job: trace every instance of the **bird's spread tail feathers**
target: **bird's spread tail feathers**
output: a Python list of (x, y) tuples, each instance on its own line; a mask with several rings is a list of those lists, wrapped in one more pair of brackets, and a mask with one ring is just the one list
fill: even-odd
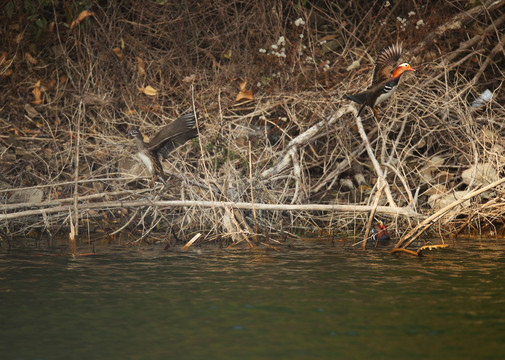
[(358, 93), (360, 94), (350, 95), (345, 95), (346, 99), (350, 100), (362, 105), (359, 110), (357, 116), (361, 116), (360, 115), (366, 106), (366, 98), (364, 95), (364, 93)]
[(362, 105), (359, 110), (357, 116), (361, 116), (360, 115), (366, 106), (367, 105), (366, 102), (367, 98), (366, 93), (357, 93), (359, 94), (349, 95), (345, 95), (346, 100), (347, 99), (355, 102)]
[(349, 100), (351, 100), (359, 104), (363, 104), (366, 102), (367, 98), (365, 93), (357, 93), (359, 94), (349, 95), (344, 96)]

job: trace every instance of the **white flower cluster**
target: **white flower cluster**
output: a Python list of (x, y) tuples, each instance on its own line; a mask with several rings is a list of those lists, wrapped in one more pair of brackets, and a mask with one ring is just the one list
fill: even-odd
[(262, 48), (258, 49), (259, 53), (273, 55), (280, 58), (286, 58), (285, 42), (285, 38), (284, 36), (280, 36), (276, 44), (272, 44), (271, 47), (272, 50), (269, 54), (266, 49)]
[(408, 13), (408, 17), (411, 17), (416, 15), (417, 14), (413, 11), (411, 11)]
[(384, 4), (385, 9), (386, 8), (390, 6), (390, 2), (388, 1), (387, 0)]
[(299, 18), (294, 21), (294, 25), (297, 27), (305, 25), (305, 21), (301, 18)]
[[(309, 65), (326, 72), (330, 70), (330, 60), (322, 60), (318, 57), (317, 59), (312, 56), (308, 55), (307, 47), (304, 43), (305, 35), (304, 37), (305, 28), (299, 28), (293, 35), (294, 39), (292, 43), (284, 36), (279, 36), (279, 38), (270, 45), (263, 48), (259, 48), (258, 51), (260, 54), (264, 54), (268, 56), (277, 58), (277, 65), (283, 67), (286, 63), (287, 54), (290, 54), (290, 61), (297, 62)], [(306, 24), (302, 18), (298, 18), (292, 22), (297, 28)], [(271, 78), (281, 78), (285, 76), (290, 76), (279, 72), (275, 72), (270, 75)], [(327, 43), (328, 40), (323, 40), (314, 44), (321, 46)], [(256, 84), (258, 88), (264, 86), (266, 82), (259, 82)], [(288, 53), (285, 50), (288, 49)]]
[(298, 49), (298, 55), (301, 56), (303, 55), (303, 51), (308, 47), (305, 45), (300, 43)]
[(286, 58), (285, 42), (285, 38), (284, 36), (280, 36), (276, 44), (271, 44), (272, 52), (271, 54), (277, 57), (282, 58)]
[(400, 29), (401, 31), (405, 31), (407, 23), (408, 22), (406, 18), (402, 18), (399, 16), (396, 18), (397, 20), (400, 24)]
[(421, 19), (417, 21), (416, 24), (416, 29), (418, 29), (423, 26), (425, 25), (424, 21)]

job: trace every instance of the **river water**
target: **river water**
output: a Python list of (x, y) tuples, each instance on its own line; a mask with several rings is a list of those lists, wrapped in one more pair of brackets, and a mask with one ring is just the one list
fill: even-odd
[(404, 256), (397, 258), (384, 251), (362, 251), (323, 243), (295, 242), (277, 250), (225, 249), (193, 247), (186, 251), (179, 250), (165, 251), (154, 247), (138, 249), (113, 247), (96, 254), (72, 258), (34, 249), (0, 250), (0, 359), (431, 359), (505, 359), (505, 244), (504, 240), (468, 241), (458, 240), (454, 247), (430, 252), (423, 258)]

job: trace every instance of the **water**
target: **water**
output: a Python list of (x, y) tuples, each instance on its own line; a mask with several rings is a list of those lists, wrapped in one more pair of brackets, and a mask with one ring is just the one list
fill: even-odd
[(112, 248), (101, 254), (73, 259), (36, 250), (16, 250), (0, 253), (0, 359), (389, 359), (505, 359), (505, 243), (496, 241), (476, 242), (457, 242), (455, 248), (429, 252), (425, 258), (395, 257), (380, 251), (363, 252), (322, 243), (295, 243), (278, 251), (269, 250), (194, 248), (187, 251), (163, 251), (157, 248), (137, 249)]

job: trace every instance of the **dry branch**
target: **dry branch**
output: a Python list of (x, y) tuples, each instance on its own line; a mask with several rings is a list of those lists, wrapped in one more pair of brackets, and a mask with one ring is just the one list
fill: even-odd
[(499, 41), (491, 51), (482, 65), (479, 70), (475, 75), (472, 80), (472, 84), (478, 83), (477, 82), (482, 74), (483, 74), (487, 67), (491, 62), (493, 58), (497, 53), (501, 51), (503, 53), (505, 42), (505, 34), (503, 34)]
[[(203, 227), (216, 238), (225, 233), (243, 241), (262, 229), (316, 231), (333, 228), (350, 233), (365, 228), (366, 219), (379, 199), (376, 192), (383, 182), (389, 206), (377, 206), (377, 213), (396, 218), (388, 223), (390, 232), (413, 228), (425, 215), (438, 211), (429, 198), (435, 192), (449, 194), (478, 185), (477, 164), (486, 164), (500, 174), (505, 165), (505, 134), (502, 86), (504, 61), (499, 55), (503, 41), (503, 1), (488, 1), (465, 12), (457, 7), (462, 4), (429, 0), (424, 6), (398, 1), (386, 8), (382, 2), (370, 1), (363, 17), (363, 5), (355, 0), (356, 9), (328, 1), (315, 4), (278, 0), (251, 2), (228, 0), (195, 3), (189, 8), (171, 2), (139, 0), (119, 8), (110, 3), (93, 3), (93, 21), (72, 31), (64, 27), (41, 34), (39, 52), (31, 51), (29, 16), (0, 17), (7, 25), (0, 28), (0, 37), (15, 40), (20, 23), (27, 31), (20, 41), (7, 42), (0, 56), (0, 96), (2, 103), (0, 147), (0, 234), (25, 235), (31, 228), (51, 232), (69, 224), (100, 224), (119, 215), (127, 223), (110, 229), (112, 233), (135, 223), (145, 236), (158, 225), (165, 227), (176, 225), (200, 232)], [(413, 79), (400, 84), (398, 95), (381, 105), (381, 113), (392, 115), (377, 122), (358, 121), (359, 134), (353, 129), (355, 108), (341, 98), (366, 82), (373, 64), (367, 60), (396, 39), (415, 55), (414, 65), (432, 72), (418, 71)], [(182, 145), (163, 166), (171, 177), (170, 187), (161, 194), (145, 187), (144, 171), (132, 158), (132, 144), (124, 136), (128, 128), (137, 127), (151, 134), (184, 112), (200, 110), (198, 143)], [(472, 209), (462, 208), (441, 230), (470, 227), (472, 219), (480, 219), (499, 230), (505, 213), (504, 190), (498, 187), (495, 202), (473, 201)], [(480, 84), (493, 92), (493, 99), (475, 111), (469, 104), (480, 90), (469, 81), (481, 77), (485, 70), (486, 80)], [(248, 79), (253, 100), (237, 103), (235, 80)], [(53, 14), (56, 25), (65, 15), (64, 2), (51, 2), (51, 12), (41, 4), (41, 14)], [(30, 104), (35, 84), (40, 83), (42, 104)], [(475, 168), (471, 184), (461, 182), (462, 171)], [(416, 13), (402, 30), (397, 17), (404, 18), (410, 9)], [(157, 90), (156, 98), (137, 91), (149, 86)], [(286, 49), (283, 57), (275, 56), (272, 45)], [(361, 67), (348, 71), (347, 66), (360, 58)], [(39, 65), (25, 61), (29, 49)], [(426, 20), (426, 26), (414, 29), (417, 18)], [(444, 159), (429, 171), (433, 158)], [(297, 27), (295, 20), (302, 17), (307, 23)], [(34, 191), (38, 197), (19, 196)], [(121, 60), (112, 50), (121, 48)], [(443, 24), (434, 30), (429, 24)], [(182, 209), (171, 213), (167, 208)]]
[[(356, 116), (356, 122), (359, 132), (364, 144), (370, 159), (371, 160), (378, 178), (377, 183), (378, 181), (379, 188), (383, 188), (389, 203), (391, 206), (396, 207), (396, 204), (394, 200), (389, 186), (385, 179), (385, 177), (380, 165), (375, 156), (372, 149), (369, 141), (362, 124), (361, 117)], [(357, 115), (357, 111), (354, 107), (355, 115)]]
[(446, 206), (430, 216), (424, 220), (418, 225), (404, 236), (400, 240), (396, 245), (395, 248), (406, 248), (414, 241), (425, 231), (432, 225), (442, 218), (447, 212), (464, 202), (484, 192), (494, 188), (505, 182), (505, 178), (502, 178), (486, 186), (479, 189), (473, 191), (464, 196), (460, 199)]
[(326, 119), (320, 121), (290, 141), (280, 158), (274, 166), (262, 172), (260, 176), (265, 179), (272, 177), (278, 174), (288, 167), (293, 158), (297, 156), (297, 152), (299, 148), (308, 145), (317, 134), (325, 127), (333, 124), (347, 113), (356, 111), (354, 106), (348, 105), (341, 108), (333, 115)]
[(415, 47), (408, 51), (411, 54), (416, 55), (421, 52), (421, 50), (436, 39), (440, 37), (450, 30), (455, 30), (460, 29), (467, 24), (475, 19), (479, 15), (485, 12), (491, 12), (505, 4), (505, 0), (486, 0), (483, 5), (477, 6), (464, 12), (457, 14), (451, 19), (445, 22), (427, 36)]
[(497, 30), (498, 26), (499, 28), (505, 20), (505, 13), (498, 18), (494, 20), (492, 24), (487, 27), (482, 33), (483, 34), (476, 35), (470, 39), (465, 41), (461, 43), (458, 49), (450, 53), (445, 57), (442, 60), (438, 66), (447, 70), (453, 68), (453, 60), (463, 52), (467, 50), (473, 46), (477, 45), (479, 41), (482, 41), (484, 37)]
[[(351, 205), (311, 204), (272, 204), (254, 203), (232, 202), (193, 201), (145, 200), (131, 200), (127, 201), (111, 201), (99, 203), (83, 203), (79, 204), (79, 209), (82, 210), (100, 209), (104, 210), (116, 208), (133, 208), (150, 206), (161, 208), (180, 208), (193, 206), (205, 208), (230, 208), (256, 210), (283, 211), (325, 211), (348, 212), (353, 213), (368, 212), (372, 210), (374, 206)], [(0, 220), (6, 220), (29, 216), (65, 212), (67, 212), (74, 207), (72, 205), (57, 206), (4, 214), (0, 214)], [(404, 208), (387, 206), (378, 206), (375, 212), (396, 216), (404, 216), (416, 218), (422, 218), (422, 215), (414, 211), (409, 207)], [(43, 208), (43, 202), (38, 205)]]

